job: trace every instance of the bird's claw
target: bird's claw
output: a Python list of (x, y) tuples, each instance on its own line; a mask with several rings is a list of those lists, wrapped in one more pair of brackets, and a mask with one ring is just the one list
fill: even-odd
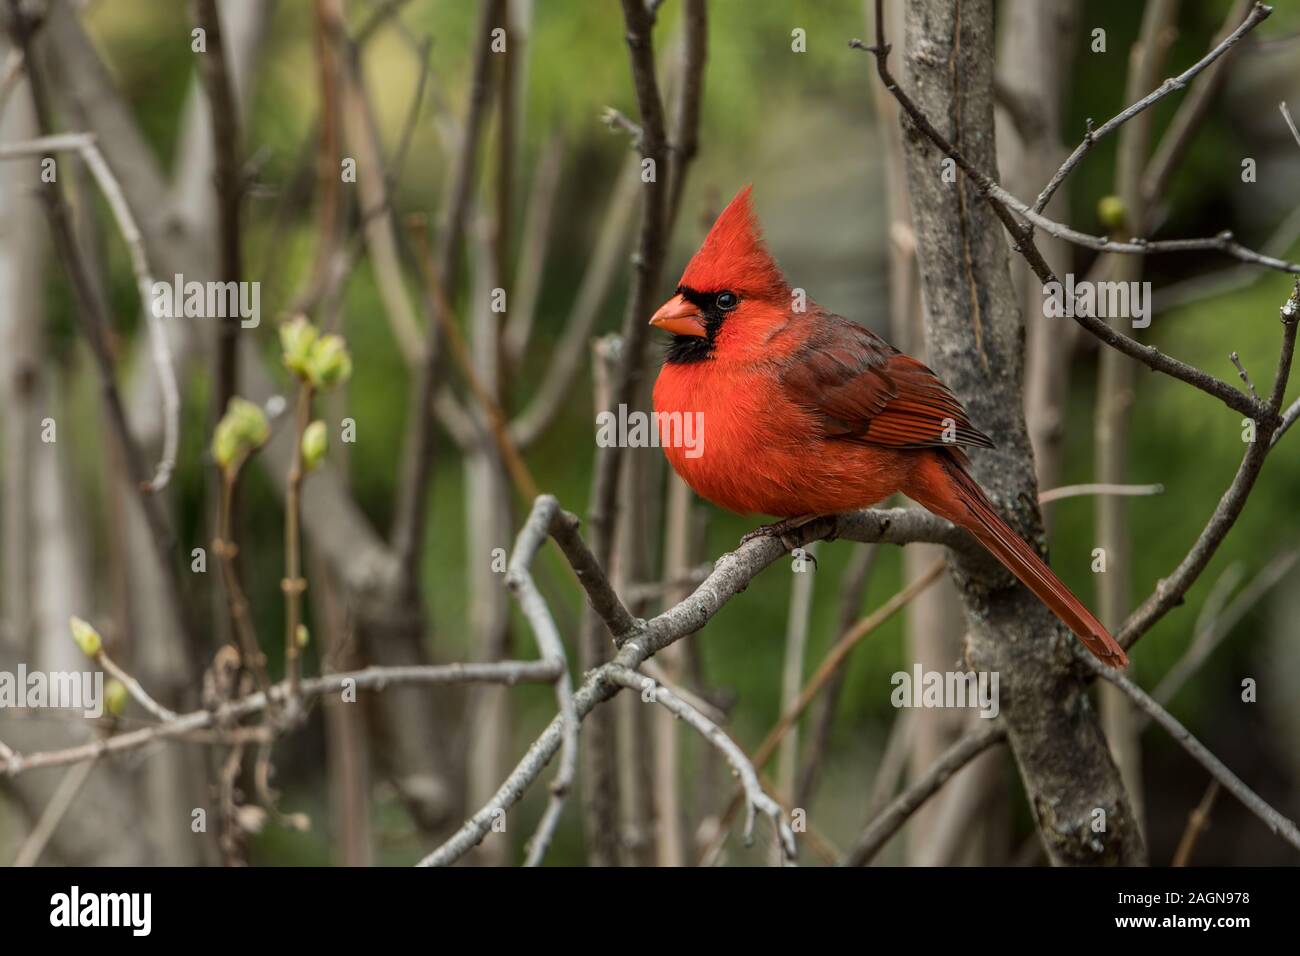
[[(803, 547), (805, 543), (793, 534), (820, 517), (815, 515), (789, 518), (753, 529), (742, 537), (740, 542), (742, 546), (750, 541), (765, 537), (774, 537), (780, 540), (787, 553)], [(838, 523), (835, 515), (831, 515), (830, 519), (832, 523), (830, 533), (826, 536), (826, 540), (832, 540), (838, 535)], [(816, 557), (807, 553), (806, 558), (811, 561), (816, 569)]]

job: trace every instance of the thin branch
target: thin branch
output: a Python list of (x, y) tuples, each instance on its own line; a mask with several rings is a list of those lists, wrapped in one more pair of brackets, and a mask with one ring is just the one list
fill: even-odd
[(1200, 836), (1209, 826), (1211, 812), (1221, 786), (1217, 779), (1211, 779), (1199, 804), (1190, 812), (1187, 824), (1170, 865), (1174, 867), (1185, 867), (1189, 863), (1196, 844)]
[(12, 865), (17, 868), (30, 867), (36, 864), (58, 825), (66, 814), (95, 765), (94, 761), (87, 761), (70, 768), (62, 778), (36, 824), (20, 848)]
[(1072, 497), (1103, 495), (1128, 496), (1151, 496), (1163, 494), (1165, 490), (1164, 485), (1159, 483), (1149, 484), (1082, 483), (1073, 485), (1062, 486), (1041, 492), (1038, 500), (1041, 505)]
[(177, 716), (174, 712), (157, 702), (147, 693), (139, 682), (110, 658), (102, 646), (94, 659), (109, 675), (118, 680), (141, 706), (159, 720), (165, 723), (175, 720)]
[(75, 151), (81, 156), (107, 201), (127, 248), (150, 337), (151, 355), (158, 377), (164, 424), (163, 448), (152, 477), (144, 481), (142, 490), (148, 492), (160, 491), (165, 488), (175, 467), (179, 438), (180, 401), (175, 369), (162, 318), (153, 313), (153, 274), (148, 262), (143, 237), (120, 185), (97, 146), (93, 135), (81, 133), (47, 135), (22, 143), (0, 147), (0, 160), (19, 158), (59, 151)]
[(1159, 582), (1155, 590), (1129, 617), (1115, 639), (1126, 649), (1130, 647), (1172, 608), (1179, 603), (1209, 562), (1241, 513), (1272, 445), (1272, 440), (1281, 420), (1278, 415), (1289, 377), (1300, 315), (1300, 279), (1280, 311), (1283, 327), (1283, 337), (1272, 391), (1265, 405), (1266, 417), (1255, 423), (1254, 441), (1250, 443), (1232, 482), (1221, 498), (1206, 527), (1173, 573)]
[[(903, 92), (889, 71), (887, 61), (890, 47), (885, 38), (882, 0), (876, 0), (877, 46), (868, 46), (859, 40), (850, 40), (850, 45), (874, 54), (880, 79), (885, 87), (897, 100), (916, 128), (949, 157), (976, 183), (981, 193), (1013, 238), (1015, 248), (1026, 260), (1043, 285), (1059, 281), (1034, 243), (1031, 228), (1020, 223), (1012, 211), (1043, 219), (976, 167), (934, 127), (907, 94)], [(1193, 386), (1217, 398), (1229, 407), (1257, 419), (1264, 417), (1269, 411), (1232, 386), (1194, 367), (1170, 357), (1119, 332), (1101, 319), (1081, 314), (1076, 309), (1075, 321), (1100, 340), (1149, 367)], [(1222, 238), (1209, 241), (1226, 243), (1231, 240)], [(1285, 267), (1288, 263), (1272, 260)], [(1113, 243), (1107, 249), (1115, 252)]]
[(23, 71), (24, 57), (22, 50), (18, 48), (12, 48), (6, 60), (3, 70), (0, 74), (0, 118), (3, 117), (9, 99)]
[(1151, 696), (1163, 706), (1168, 706), (1179, 691), (1208, 658), (1237, 623), (1275, 586), (1282, 580), (1300, 558), (1300, 551), (1289, 550), (1272, 559), (1246, 587), (1229, 603), (1198, 623), (1193, 637), (1186, 650), (1155, 686)]
[(1230, 360), (1238, 372), (1240, 378), (1247, 386), (1253, 398), (1259, 400), (1258, 393), (1253, 382), (1250, 378), (1236, 351), (1232, 351), (1229, 356)]
[[(153, 725), (69, 748), (25, 754), (9, 753), (0, 760), (0, 776), (13, 776), (36, 769), (73, 764), (107, 755), (135, 750), (162, 740), (187, 737), (197, 731), (223, 726), (282, 704), (288, 699), (288, 685), (282, 682), (271, 687), (269, 694), (259, 691), (213, 709), (197, 710), (178, 716), (170, 722)], [(553, 683), (560, 673), (556, 662), (543, 660), (376, 667), (306, 679), (301, 683), (301, 699), (308, 700), (330, 694), (365, 689), (381, 691), (391, 686), (421, 685), (440, 686), (474, 683), (497, 683), (511, 686), (521, 683)]]
[(669, 146), (672, 156), (669, 191), (667, 232), (671, 235), (673, 225), (680, 211), (686, 179), (686, 172), (698, 152), (700, 119), (703, 99), (703, 86), (708, 44), (708, 13), (706, 0), (684, 0), (683, 7), (684, 29), (684, 48), (682, 62), (682, 81), (677, 97), (673, 128)]
[[(796, 806), (806, 807), (811, 804), (825, 758), (829, 750), (836, 714), (847, 672), (842, 667), (828, 683), (810, 720), (812, 727), (799, 783), (791, 796)], [(855, 548), (843, 573), (839, 587), (837, 620), (833, 634), (846, 634), (857, 619), (864, 601), (879, 552), (875, 545), (862, 545)]]
[(601, 115), (601, 122), (612, 131), (622, 131), (629, 137), (629, 145), (636, 154), (641, 154), (644, 139), (644, 132), (641, 126), (629, 118), (619, 110), (612, 107), (605, 107)]
[(548, 140), (542, 151), (535, 170), (525, 213), (513, 297), (513, 303), (503, 335), (503, 349), (511, 365), (517, 367), (522, 360), (531, 337), (541, 292), (544, 269), (551, 246), (551, 228), (563, 169), (564, 145), (561, 135), (555, 132)]
[(551, 350), (544, 377), (531, 398), (512, 424), (511, 433), (518, 447), (527, 448), (536, 443), (550, 428), (561, 411), (569, 407), (574, 383), (582, 370), (590, 339), (617, 274), (626, 261), (624, 255), (639, 186), (639, 163), (636, 157), (629, 157), (619, 174), (609, 199), (561, 338)]
[(1142, 710), (1159, 724), (1201, 765), (1274, 833), (1296, 848), (1300, 850), (1300, 832), (1295, 823), (1268, 804), (1244, 783), (1167, 711), (1128, 678), (1110, 668), (1089, 665), (1093, 672), (1120, 689)]
[(483, 381), (477, 370), (469, 346), (459, 328), (432, 260), (432, 251), (425, 240), (423, 230), (413, 223), (412, 234), (418, 246), (419, 257), (430, 296), (433, 300), (435, 321), (445, 339), (457, 370), (464, 380), (487, 418), (490, 436), (494, 441), (517, 492), (525, 501), (535, 500), (540, 492), (537, 484), (514, 442), (504, 413), (496, 397)]
[(578, 532), (581, 519), (569, 512), (559, 512), (551, 526), (551, 533), (585, 590), (591, 607), (607, 625), (617, 647), (641, 632), (645, 622), (635, 617), (629, 612), (615, 592), (599, 563)]
[[(607, 671), (615, 665), (634, 671), (660, 650), (703, 628), (727, 602), (747, 587), (754, 576), (784, 555), (785, 545), (772, 537), (754, 538), (718, 559), (712, 573), (687, 598), (636, 628), (636, 633), (624, 641), (612, 662), (591, 670), (573, 699), (579, 721), (620, 690)], [(421, 861), (421, 866), (450, 865), (474, 848), (487, 834), (498, 816), (515, 805), (562, 746), (563, 720), (558, 714), (532, 745), (490, 799), (449, 838)], [(900, 544), (920, 540), (968, 549), (974, 545), (959, 528), (918, 509), (880, 509), (839, 516), (837, 525), (841, 538)], [(593, 560), (586, 575), (579, 575), (590, 597), (612, 591), (602, 569)], [(828, 520), (811, 522), (792, 533), (796, 545), (829, 535), (834, 528)]]
[(560, 765), (550, 787), (550, 799), (542, 820), (528, 845), (527, 866), (539, 866), (546, 852), (573, 784), (577, 769), (579, 723), (573, 701), (573, 691), (564, 646), (553, 618), (529, 571), (529, 566), (544, 543), (559, 512), (559, 503), (553, 496), (540, 496), (517, 538), (508, 565), (506, 584), (516, 598), (535, 635), (543, 660), (558, 664), (559, 670), (555, 686), (558, 708), (564, 730)]
[[(107, 308), (93, 282), (71, 227), (66, 199), (60, 184), (54, 183), (41, 190), (51, 223), (54, 243), (70, 279), (77, 306), (73, 314), (94, 355), (104, 405), (113, 432), (142, 506), (154, 557), (176, 607), (185, 607), (175, 555), (174, 539), (159, 498), (151, 493), (156, 481), (165, 480), (175, 456), (175, 432), (170, 451), (165, 444), (163, 458), (153, 478), (131, 432), (116, 381), (113, 357), (107, 338), (109, 325)], [(53, 128), (43, 72), (33, 60), (34, 26), (17, 0), (10, 0), (13, 30), (24, 52), (33, 103), (40, 131), (48, 137)], [(150, 309), (146, 309), (161, 380), (173, 375), (161, 325)], [(124, 232), (139, 281), (148, 276), (138, 230), (130, 235)], [(120, 189), (111, 189), (105, 194), (117, 215), (130, 214)], [(180, 624), (189, 633), (191, 625), (187, 615), (182, 614)], [(101, 189), (114, 182), (111, 176), (99, 180)], [(119, 226), (124, 229), (134, 219), (119, 219)], [(106, 164), (100, 163), (97, 179), (107, 171)], [(150, 291), (140, 283), (142, 297)], [(164, 384), (164, 405), (168, 401)], [(93, 173), (97, 166), (90, 160)]]
[[(1226, 65), (1232, 58), (1236, 48), (1232, 47), (1207, 67), (1199, 82), (1194, 83), (1175, 114), (1143, 172), (1140, 185), (1140, 194), (1146, 206), (1150, 207), (1164, 195), (1169, 180), (1186, 151), (1209, 110), (1226, 74)], [(1236, 0), (1226, 17), (1224, 23), (1212, 41), (1212, 50), (1227, 39), (1236, 25), (1243, 23), (1253, 0)]]
[(780, 805), (762, 790), (755, 768), (736, 743), (719, 727), (675, 695), (667, 688), (642, 675), (637, 674), (621, 666), (611, 666), (608, 671), (610, 679), (621, 686), (638, 692), (651, 702), (660, 704), (700, 733), (724, 754), (740, 779), (747, 803), (746, 819), (744, 833), (747, 844), (751, 844), (756, 810), (769, 817), (778, 833), (779, 843), (787, 859), (794, 860), (797, 854), (794, 836)]
[(436, 266), (433, 270), (438, 297), (430, 303), (435, 316), (426, 329), (425, 352), (415, 385), (403, 455), (403, 468), (397, 492), (391, 538), (410, 591), (414, 590), (419, 575), (432, 473), (435, 417), (432, 413), (439, 382), (439, 341), (448, 321), (443, 305), (453, 301), (458, 283), (460, 256), (473, 190), (477, 152), (486, 125), (491, 89), (491, 32), (502, 18), (505, 0), (484, 0), (476, 30), (468, 115), (448, 183), (449, 198), (442, 217)]
[(956, 773), (981, 753), (1004, 738), (1005, 732), (997, 721), (987, 721), (967, 733), (944, 752), (929, 769), (892, 802), (862, 833), (841, 864), (849, 866), (864, 866), (877, 854), (910, 817)]
[[(1155, 290), (1152, 302), (1153, 312), (1158, 315), (1195, 301), (1251, 287), (1267, 274), (1246, 263), (1231, 268), (1194, 276)], [(1280, 223), (1261, 248), (1266, 254), (1280, 256), (1292, 247), (1300, 236), (1300, 207), (1296, 207)]]
[(1179, 75), (1167, 79), (1156, 89), (1098, 127), (1090, 127), (1084, 138), (1052, 177), (1035, 202), (1033, 212), (1040, 212), (1045, 209), (1053, 194), (1097, 140), (1109, 134), (1168, 95), (1185, 87), (1190, 80), (1224, 54), (1272, 13), (1272, 8), (1262, 3), (1255, 3), (1246, 19), (1201, 59)]
[(344, 80), (345, 127), (349, 145), (356, 153), (358, 165), (371, 171), (384, 167), (383, 178), (370, 174), (358, 176), (361, 203), (360, 232), (352, 246), (350, 258), (354, 263), (365, 249), (374, 268), (376, 285), (391, 332), (408, 367), (417, 369), (423, 355), (423, 339), (415, 308), (404, 282), (398, 250), (399, 232), (396, 225), (393, 204), (395, 185), (419, 118), (429, 75), (428, 55), (431, 41), (426, 40), (419, 49), (419, 79), (406, 116), (398, 148), (389, 163), (384, 165), (382, 144), (374, 115), (365, 90), (358, 42), (349, 42), (346, 48)]
[[(213, 182), (218, 213), (218, 278), (224, 282), (238, 282), (242, 273), (240, 216), (243, 187), (240, 166), (240, 137), (238, 104), (226, 56), (221, 20), (216, 0), (194, 0), (194, 21), (206, 34), (206, 51), (198, 55), (199, 72), (204, 88), (212, 131), (212, 148), (215, 155)], [(233, 315), (218, 320), (214, 401), (215, 417), (219, 418), (238, 389), (237, 344), (240, 317)]]
[(238, 549), (232, 538), (232, 521), (233, 501), (241, 462), (222, 470), (220, 482), (216, 536), (212, 546), (221, 568), (222, 578), (242, 665), (255, 679), (260, 690), (264, 693), (268, 692), (270, 685), (264, 656), (251, 618), (249, 606), (241, 584), (235, 560)]
[(1298, 145), (1300, 145), (1300, 130), (1298, 130), (1296, 124), (1291, 115), (1285, 101), (1279, 102), (1279, 109), (1282, 114), (1287, 125)]
[(303, 439), (311, 420), (313, 388), (307, 381), (299, 382), (294, 419), (292, 453), (286, 478), (284, 530), (285, 556), (285, 576), (281, 583), (286, 605), (284, 646), (285, 666), (290, 692), (291, 707), (295, 705), (301, 678), (301, 666), (299, 632), (302, 619), (302, 597), (308, 585), (302, 574), (301, 516), (301, 489), (305, 473)]
[[(795, 727), (802, 714), (833, 677), (841, 671), (853, 649), (933, 584), (942, 576), (946, 563), (941, 559), (932, 564), (906, 586), (874, 611), (861, 619), (843, 635), (829, 651), (797, 696), (785, 710), (754, 753), (753, 759), (755, 766), (761, 769), (766, 765), (790, 730)], [(705, 850), (701, 858), (707, 860), (715, 858), (726, 838), (728, 827), (738, 806), (734, 796), (721, 818), (717, 834), (710, 847)]]

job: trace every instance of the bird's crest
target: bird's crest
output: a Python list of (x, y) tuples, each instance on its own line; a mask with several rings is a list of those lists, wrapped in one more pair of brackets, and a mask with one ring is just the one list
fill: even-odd
[(760, 226), (751, 204), (752, 186), (744, 186), (718, 217), (698, 251), (688, 264), (680, 280), (680, 285), (701, 292), (732, 291), (742, 295), (764, 298), (788, 297), (788, 286), (779, 268), (765, 248)]

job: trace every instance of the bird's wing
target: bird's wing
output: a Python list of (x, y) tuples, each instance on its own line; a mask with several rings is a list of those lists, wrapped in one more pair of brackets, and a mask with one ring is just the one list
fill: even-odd
[(790, 399), (811, 410), (820, 418), (826, 436), (876, 445), (901, 448), (972, 446), (993, 447), (990, 439), (972, 425), (962, 404), (927, 366), (899, 352), (868, 329), (828, 312), (810, 316), (815, 325), (805, 341), (783, 364), (780, 381)]

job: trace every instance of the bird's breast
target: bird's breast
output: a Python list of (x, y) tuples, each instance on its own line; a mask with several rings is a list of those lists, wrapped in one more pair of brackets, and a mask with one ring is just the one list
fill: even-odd
[[(826, 438), (814, 413), (783, 390), (775, 365), (761, 363), (735, 368), (711, 360), (688, 364), (665, 364), (654, 388), (654, 407), (662, 448), (674, 470), (699, 496), (740, 514), (758, 513), (780, 517), (841, 512), (872, 505), (897, 490), (910, 467), (909, 454)], [(682, 441), (689, 428), (692, 442)]]

